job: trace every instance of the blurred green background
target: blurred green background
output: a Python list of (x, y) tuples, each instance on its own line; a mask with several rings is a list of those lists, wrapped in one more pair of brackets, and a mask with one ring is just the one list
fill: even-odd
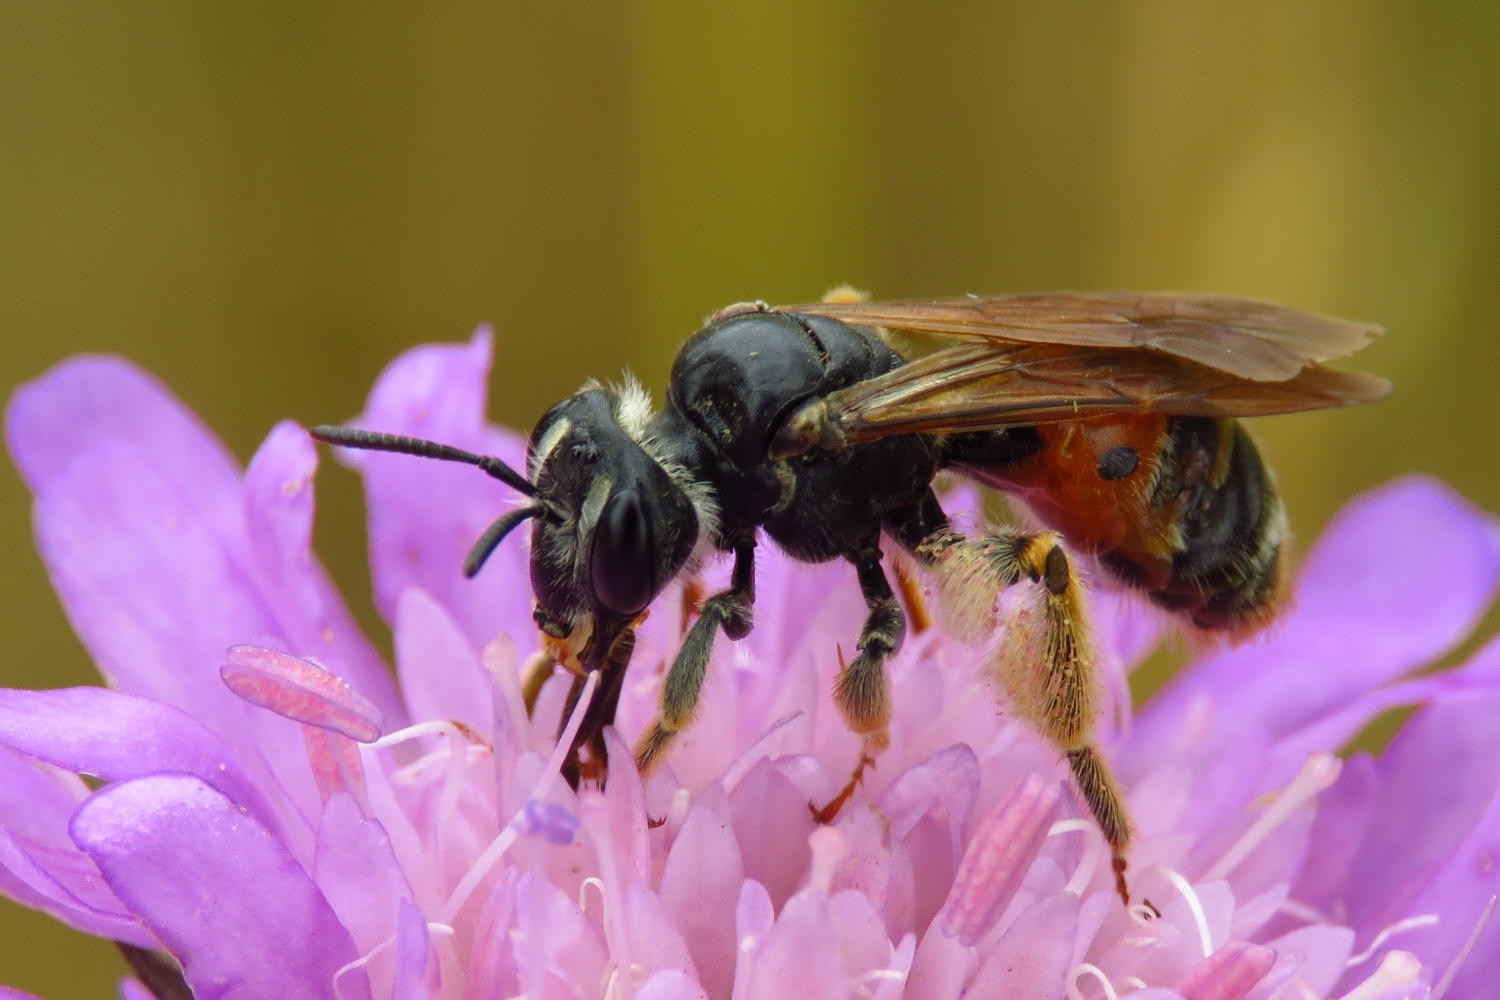
[[(1272, 419), (1257, 426), (1305, 539), (1350, 495), (1409, 470), (1436, 473), (1488, 508), (1500, 510), (1500, 418), (1494, 384), (1500, 360), (1500, 5), (1262, 1), (1207, 2), (886, 4), (485, 2), (433, 5), (6, 0), (0, 7), (0, 384), (8, 389), (76, 351), (118, 351), (158, 373), (246, 459), (276, 420), (335, 421), (357, 413), (373, 376), (397, 352), (420, 341), (464, 339), (483, 320), (497, 329), (492, 417), (522, 428), (587, 375), (612, 376), (628, 364), (659, 392), (674, 348), (713, 309), (735, 300), (805, 301), (844, 281), (890, 297), (1080, 288), (1201, 289), (1246, 294), (1385, 324), (1391, 333), (1358, 362), (1397, 381), (1396, 397), (1370, 409)], [(7, 463), (0, 480), (0, 683), (40, 688), (95, 679), (32, 551), (27, 492)], [(0, 900), (0, 982), (57, 998), (111, 996), (123, 966), (111, 949)], [(319, 548), (371, 631), (358, 481), (339, 469), (320, 478)]]

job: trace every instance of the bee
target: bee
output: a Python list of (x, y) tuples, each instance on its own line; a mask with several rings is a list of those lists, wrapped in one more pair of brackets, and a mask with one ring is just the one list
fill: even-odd
[[(664, 681), (658, 715), (634, 746), (635, 764), (648, 773), (692, 722), (715, 637), (743, 638), (753, 628), (755, 546), (762, 533), (797, 561), (850, 561), (868, 609), (853, 658), (839, 668), (833, 693), (844, 722), (864, 740), (861, 760), (844, 791), (815, 814), (831, 820), (888, 741), (892, 707), (885, 664), (902, 646), (907, 617), (883, 565), (883, 540), (902, 550), (931, 582), (947, 627), (962, 639), (984, 638), (1000, 591), (1022, 584), (1034, 591), (1026, 626), (1005, 637), (997, 671), (1012, 711), (1065, 755), (1076, 786), (1111, 850), (1117, 891), (1124, 900), (1131, 820), (1094, 732), (1100, 696), (1075, 553), (1090, 559), (1109, 578), (1201, 631), (1242, 637), (1275, 617), (1287, 579), (1288, 528), (1276, 481), (1238, 418), (1341, 406), (1381, 399), (1391, 388), (1385, 379), (1325, 366), (1362, 348), (1381, 328), (1248, 299), (1204, 294), (1064, 293), (875, 303), (840, 289), (820, 303), (781, 307), (746, 302), (721, 310), (679, 348), (660, 412), (636, 384), (615, 389), (591, 382), (544, 413), (530, 436), (525, 475), (492, 458), (417, 439), (326, 425), (311, 432), (326, 443), (471, 463), (526, 495), (528, 502), (502, 514), (474, 545), (463, 570), (472, 577), (507, 533), (530, 519), (534, 614), (551, 661), (527, 679), (530, 691), (559, 664), (574, 674), (570, 712), (590, 671), (601, 672), (563, 771), (572, 784), (606, 777), (603, 729), (612, 722), (641, 615), (666, 585), (716, 551), (734, 555), (729, 587), (704, 599)], [(964, 533), (950, 523), (931, 485), (947, 469), (1017, 498), (1044, 527)], [(939, 347), (918, 357), (892, 347), (896, 334), (935, 335)]]

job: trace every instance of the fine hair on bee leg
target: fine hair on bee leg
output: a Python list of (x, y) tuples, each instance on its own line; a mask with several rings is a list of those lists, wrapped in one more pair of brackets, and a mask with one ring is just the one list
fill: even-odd
[(1095, 742), (1094, 726), (1101, 698), (1081, 585), (1056, 532), (990, 534), (975, 542), (950, 533), (921, 546), (944, 594), (957, 588), (952, 578), (960, 577), (964, 588), (973, 587), (984, 566), (993, 581), (988, 593), (1028, 580), (1037, 585), (1034, 593), (1018, 604), (994, 653), (991, 672), (1009, 700), (1015, 715), (1064, 752), (1080, 794), (1111, 849), (1116, 891), (1128, 905), (1128, 891), (1124, 877), (1131, 830), (1122, 793)]
[(830, 822), (852, 795), (865, 771), (890, 744), (889, 730), (891, 715), (890, 685), (885, 670), (885, 661), (900, 650), (906, 631), (906, 619), (882, 567), (882, 552), (876, 543), (847, 557), (855, 566), (862, 593), (869, 611), (857, 645), (859, 652), (853, 661), (844, 663), (840, 654), (841, 668), (835, 680), (834, 699), (847, 726), (864, 740), (859, 760), (848, 783), (831, 801), (820, 807), (810, 803), (813, 815), (820, 822)]
[(732, 639), (740, 639), (749, 633), (753, 625), (754, 575), (753, 538), (735, 547), (735, 561), (729, 588), (708, 598), (702, 605), (699, 618), (689, 630), (667, 675), (661, 694), (659, 715), (641, 734), (634, 749), (636, 763), (643, 775), (649, 773), (668, 753), (677, 735), (692, 723), (716, 636), (721, 629)]

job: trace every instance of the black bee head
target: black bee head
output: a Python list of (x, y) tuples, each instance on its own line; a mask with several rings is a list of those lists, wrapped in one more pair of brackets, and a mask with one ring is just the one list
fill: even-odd
[[(551, 513), (533, 521), (531, 569), (538, 625), (555, 640), (573, 639), (572, 649), (595, 667), (609, 651), (604, 646), (641, 613), (690, 558), (698, 539), (700, 523), (688, 493), (642, 445), (647, 410), (637, 392), (590, 387), (552, 407), (538, 423), (530, 439), (528, 467), (540, 501)], [(575, 629), (586, 621), (594, 637), (592, 657)]]

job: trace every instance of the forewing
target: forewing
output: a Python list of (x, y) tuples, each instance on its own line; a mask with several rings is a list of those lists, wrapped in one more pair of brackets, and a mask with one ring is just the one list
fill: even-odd
[(1115, 414), (1148, 412), (1208, 417), (1247, 417), (1343, 406), (1380, 399), (1391, 391), (1389, 381), (1363, 373), (1337, 371), (1313, 362), (1282, 381), (1253, 381), (1170, 354), (1137, 348), (1076, 347), (1048, 344), (969, 342), (938, 351), (878, 378), (851, 386), (826, 397), (828, 412), (852, 444), (894, 434), (958, 432)]
[(1285, 382), (1309, 365), (1351, 355), (1383, 331), (1378, 325), (1338, 319), (1253, 299), (1195, 293), (1064, 292), (1051, 294), (957, 298), (876, 303), (837, 302), (781, 307), (776, 310), (826, 316), (856, 325), (901, 329), (1008, 343), (1059, 344), (1099, 348), (1148, 348), (1254, 382)]

